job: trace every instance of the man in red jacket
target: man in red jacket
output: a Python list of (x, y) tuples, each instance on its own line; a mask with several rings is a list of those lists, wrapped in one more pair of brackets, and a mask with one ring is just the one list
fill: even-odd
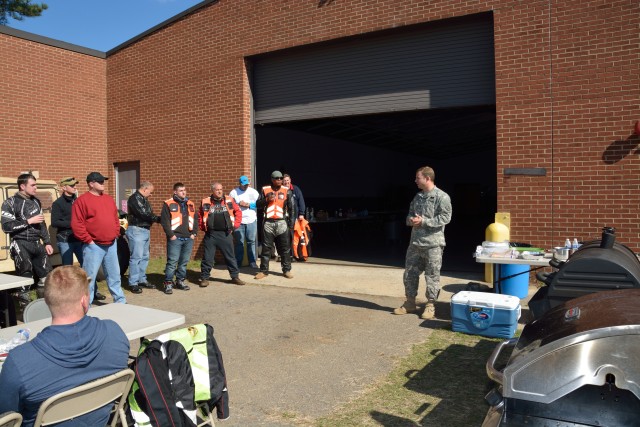
[(121, 287), (120, 269), (117, 252), (117, 239), (120, 233), (120, 228), (118, 212), (113, 198), (108, 195), (104, 194), (105, 182), (108, 178), (97, 172), (91, 172), (86, 180), (89, 187), (89, 191), (78, 197), (72, 208), (72, 216), (71, 225), (73, 233), (83, 244), (83, 267), (90, 279), (89, 287), (90, 291), (91, 304), (93, 300), (96, 278), (99, 268), (103, 267), (110, 293), (116, 303), (127, 303)]

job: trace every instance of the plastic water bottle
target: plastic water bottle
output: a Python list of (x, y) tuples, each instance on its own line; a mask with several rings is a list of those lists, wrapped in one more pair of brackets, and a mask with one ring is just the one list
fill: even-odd
[(570, 249), (571, 249), (572, 245), (570, 239), (567, 238), (565, 241), (565, 248)]
[(29, 340), (30, 334), (30, 330), (28, 328), (20, 329), (6, 345), (4, 350), (9, 351), (18, 346), (25, 343)]
[(577, 238), (574, 238), (572, 244), (571, 248), (571, 252), (574, 253), (576, 252), (579, 246)]
[(476, 248), (474, 255), (474, 257), (480, 257), (482, 255), (483, 247), (480, 245), (479, 244)]

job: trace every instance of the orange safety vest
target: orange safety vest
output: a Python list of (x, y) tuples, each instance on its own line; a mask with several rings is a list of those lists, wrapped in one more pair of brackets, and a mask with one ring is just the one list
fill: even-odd
[[(165, 201), (169, 209), (171, 216), (171, 230), (175, 230), (182, 225), (182, 221), (183, 217), (179, 204), (172, 198)], [(195, 206), (194, 203), (190, 200), (186, 201), (187, 207), (189, 226), (189, 231), (194, 231)]]
[(305, 219), (295, 221), (292, 246), (294, 259), (295, 258), (302, 261), (306, 261), (311, 252), (310, 243), (312, 233), (309, 224), (309, 222)]
[[(210, 210), (211, 204), (211, 197), (207, 197), (202, 200), (201, 205), (201, 214), (199, 219), (200, 225), (201, 230), (207, 231), (207, 222)], [(233, 206), (234, 200), (230, 197), (225, 195), (224, 198), (225, 202), (224, 207), (226, 211), (228, 218), (227, 224), (230, 225), (230, 229), (233, 230), (234, 228), (234, 222), (231, 218), (231, 215), (234, 211)]]
[(265, 197), (270, 193), (275, 193), (276, 197), (273, 201), (269, 203), (265, 212), (265, 218), (270, 219), (284, 219), (284, 209), (285, 203), (287, 196), (288, 187), (281, 186), (279, 190), (275, 191), (269, 186), (264, 186), (262, 189)]

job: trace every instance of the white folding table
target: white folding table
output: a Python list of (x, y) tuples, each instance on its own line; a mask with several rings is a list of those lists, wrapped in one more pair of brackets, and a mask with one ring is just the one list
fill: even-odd
[(494, 291), (500, 294), (500, 282), (506, 278), (501, 278), (500, 265), (509, 264), (527, 265), (539, 267), (548, 267), (552, 258), (540, 257), (533, 259), (509, 258), (505, 257), (495, 257), (480, 256), (476, 257), (476, 263), (491, 264), (493, 268)]
[[(130, 341), (152, 334), (179, 326), (185, 323), (185, 316), (182, 314), (150, 308), (128, 304), (113, 303), (100, 306), (95, 306), (89, 309), (88, 315), (101, 319), (110, 319), (117, 323), (122, 329)], [(20, 329), (27, 328), (30, 330), (30, 339), (33, 339), (38, 333), (51, 324), (51, 318), (47, 318), (14, 326), (0, 330), (0, 338), (10, 340)]]

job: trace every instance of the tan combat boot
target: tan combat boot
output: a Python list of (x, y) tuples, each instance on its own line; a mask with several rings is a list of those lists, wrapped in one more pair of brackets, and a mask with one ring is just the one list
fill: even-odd
[(434, 318), (435, 316), (435, 300), (430, 299), (427, 302), (424, 310), (420, 317), (425, 320), (429, 320)]
[(263, 272), (259, 272), (254, 276), (254, 280), (255, 279), (259, 280), (264, 278), (268, 276), (268, 273)]
[(407, 298), (407, 299), (403, 304), (403, 305), (398, 308), (394, 309), (393, 313), (397, 315), (402, 315), (410, 313), (415, 313), (417, 310), (415, 297), (413, 298)]

